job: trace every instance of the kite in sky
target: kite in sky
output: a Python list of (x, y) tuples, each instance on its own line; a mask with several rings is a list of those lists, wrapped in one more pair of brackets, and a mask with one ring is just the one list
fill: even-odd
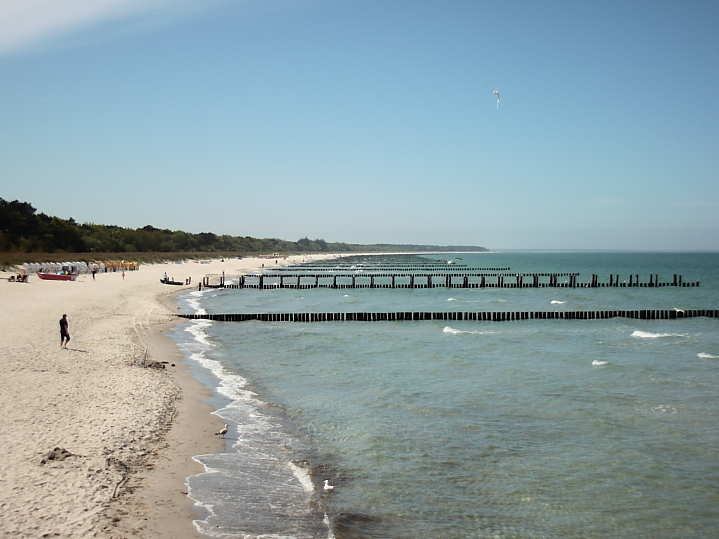
[(497, 97), (497, 109), (498, 109), (500, 101), (499, 91), (496, 89), (492, 87), (487, 86), (484, 88), (490, 88)]

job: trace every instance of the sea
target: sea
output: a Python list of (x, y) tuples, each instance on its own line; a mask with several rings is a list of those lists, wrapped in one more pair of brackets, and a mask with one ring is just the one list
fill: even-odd
[[(207, 471), (187, 478), (189, 496), (196, 501), (196, 528), (207, 538), (449, 539), (470, 538), (715, 538), (719, 529), (719, 319), (702, 317), (661, 320), (616, 318), (596, 320), (522, 320), (501, 322), (460, 320), (293, 322), (214, 322), (195, 319), (177, 327), (174, 336), (196, 378), (213, 390), (210, 402), (229, 429), (223, 453), (195, 456)], [(613, 274), (623, 283), (632, 275), (647, 283), (652, 275), (664, 284), (680, 274), (689, 287), (505, 288), (209, 289), (185, 293), (178, 301), (184, 313), (441, 312), (679, 309), (719, 309), (719, 253), (639, 252), (490, 252), (417, 255), (457, 268), (504, 268), (506, 273), (577, 273), (577, 283), (590, 282), (594, 273), (605, 284)], [(356, 261), (354, 271), (367, 276), (373, 263), (405, 265), (410, 257), (379, 256)]]

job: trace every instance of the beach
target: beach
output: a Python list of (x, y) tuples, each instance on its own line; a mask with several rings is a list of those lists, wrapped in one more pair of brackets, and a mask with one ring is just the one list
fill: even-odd
[[(222, 439), (214, 434), (223, 426), (203, 399), (210, 391), (192, 377), (175, 344), (166, 334), (180, 320), (173, 316), (177, 309), (172, 294), (195, 288), (205, 275), (234, 275), (262, 268), (275, 260), (251, 258), (197, 263), (144, 265), (139, 271), (106, 273), (79, 276), (76, 282), (44, 281), (32, 274), (28, 283), (8, 283), (9, 273), (0, 273), (0, 295), (3, 307), (0, 316), (5, 331), (0, 343), (3, 368), (0, 378), (0, 467), (0, 537), (174, 537), (199, 537), (193, 523), (192, 501), (186, 496), (185, 477), (204, 471), (191, 457), (223, 450)], [(71, 338), (66, 350), (60, 347), (59, 319), (67, 313)], [(164, 273), (177, 280), (193, 279), (189, 286), (170, 286), (159, 283)], [(278, 264), (300, 262), (303, 256), (279, 259)]]

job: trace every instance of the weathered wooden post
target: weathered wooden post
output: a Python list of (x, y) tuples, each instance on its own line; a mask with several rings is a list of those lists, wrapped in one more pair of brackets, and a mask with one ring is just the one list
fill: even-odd
[(466, 275), (464, 275), (463, 278), (463, 288), (468, 288), (469, 286), (468, 280), (468, 276)]
[(395, 275), (393, 274), (391, 278), (391, 288), (395, 289), (394, 288), (396, 287), (395, 282)]
[(447, 288), (451, 288), (451, 275), (446, 275), (445, 280), (445, 285)]
[(432, 278), (431, 274), (428, 274), (427, 277), (427, 288), (433, 288), (432, 282)]
[(260, 274), (259, 279), (259, 289), (264, 289), (264, 275), (262, 274)]
[(351, 286), (353, 289), (356, 288), (356, 279), (355, 275), (352, 275), (352, 281)]
[(280, 275), (280, 280), (279, 287), (282, 288), (284, 287), (284, 281), (283, 283), (284, 276), (282, 275)]
[(336, 289), (337, 287), (337, 275), (334, 275), (333, 280), (333, 286), (332, 284), (333, 289)]
[(414, 275), (410, 275), (410, 288), (414, 289), (415, 287), (414, 279)]

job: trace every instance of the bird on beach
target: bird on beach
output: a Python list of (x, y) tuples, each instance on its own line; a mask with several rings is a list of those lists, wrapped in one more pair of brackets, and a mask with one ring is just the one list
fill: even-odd
[(497, 104), (496, 102), (497, 109), (498, 109), (500, 101), (500, 97), (499, 92), (498, 90), (494, 88), (489, 86), (485, 86), (485, 88), (488, 88), (492, 90), (493, 92), (497, 97)]
[(228, 430), (229, 425), (227, 424), (225, 424), (223, 428), (219, 431), (214, 434), (217, 435), (222, 435), (223, 439)]
[(334, 488), (334, 486), (330, 485), (328, 480), (324, 480), (324, 485), (323, 490), (328, 491), (332, 491)]

